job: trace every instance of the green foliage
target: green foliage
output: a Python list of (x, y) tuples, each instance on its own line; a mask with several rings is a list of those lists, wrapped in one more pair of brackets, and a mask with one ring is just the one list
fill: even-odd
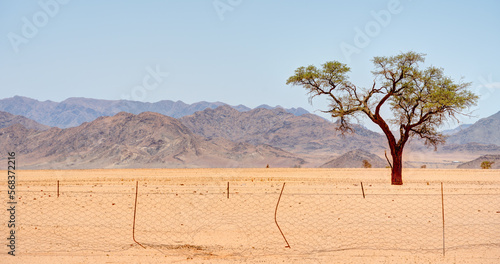
[(481, 168), (484, 169), (491, 169), (491, 168), (494, 163), (495, 162), (487, 161), (483, 161), (481, 164)]
[[(313, 65), (298, 68), (293, 76), (289, 77), (287, 84), (299, 85), (304, 87), (309, 93), (311, 99), (317, 96), (326, 95), (330, 101), (329, 110), (323, 112), (330, 113), (332, 117), (340, 119), (340, 131), (346, 132), (352, 129), (348, 118), (364, 113), (368, 118), (381, 127), (385, 134), (392, 134), (389, 124), (396, 125), (399, 129), (399, 146), (402, 150), (407, 140), (415, 135), (424, 139), (426, 143), (435, 147), (439, 144), (444, 142), (444, 136), (437, 130), (446, 120), (454, 118), (464, 110), (476, 104), (478, 97), (467, 89), (471, 83), (455, 83), (451, 78), (444, 75), (443, 70), (432, 66), (424, 69), (419, 69), (419, 64), (424, 62), (424, 54), (409, 52), (390, 57), (375, 57), (373, 61), (376, 70), (372, 71), (375, 77), (373, 87), (366, 89), (357, 87), (348, 80), (349, 66), (336, 61), (327, 62), (319, 69)], [(386, 118), (381, 117), (380, 110), (387, 103), (394, 116)]]

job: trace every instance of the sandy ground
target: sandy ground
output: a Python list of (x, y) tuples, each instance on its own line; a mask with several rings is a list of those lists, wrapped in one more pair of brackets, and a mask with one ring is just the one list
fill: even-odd
[[(8, 256), (6, 246), (1, 252), (0, 263), (500, 263), (500, 170), (458, 170), (412, 169), (404, 170), (404, 186), (390, 186), (388, 169), (130, 169), (126, 170), (99, 170), (17, 171), (16, 194), (16, 257)], [(3, 194), (0, 200), (7, 209), (7, 182), (3, 180), (0, 185)], [(5, 223), (0, 229), (1, 237), (7, 237), (10, 230)], [(3, 210), (2, 218), (8, 220), (8, 211)]]

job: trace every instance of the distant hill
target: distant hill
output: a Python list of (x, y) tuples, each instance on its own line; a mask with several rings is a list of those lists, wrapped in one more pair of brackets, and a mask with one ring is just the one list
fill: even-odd
[(91, 122), (67, 129), (53, 128), (43, 131), (30, 130), (19, 124), (0, 129), (0, 151), (15, 151), (23, 154), (23, 169), (73, 169), (106, 168), (134, 168), (197, 167), (264, 167), (268, 164), (273, 167), (291, 167), (304, 164), (304, 160), (291, 153), (266, 145), (254, 145), (246, 143), (239, 143), (224, 139), (206, 139), (193, 133), (176, 119), (156, 113), (146, 112), (138, 115), (123, 112), (111, 117), (101, 117)]
[[(473, 124), (464, 124), (454, 129), (442, 131), (447, 136), (446, 143), (443, 145), (438, 146), (437, 153), (446, 154), (455, 154), (460, 155), (464, 154), (468, 155), (473, 154), (479, 155), (492, 154), (500, 154), (500, 127), (500, 112), (482, 119)], [(419, 152), (424, 156), (431, 150), (425, 146), (423, 140), (414, 137), (409, 145), (408, 151)]]
[(15, 124), (20, 124), (26, 128), (30, 129), (39, 130), (46, 130), (50, 128), (49, 126), (46, 126), (38, 123), (32, 120), (22, 116), (10, 114), (10, 113), (0, 111), (0, 128), (3, 128), (8, 127)]
[[(154, 112), (176, 118), (188, 115), (210, 108), (215, 108), (226, 104), (219, 102), (200, 102), (192, 104), (187, 104), (181, 101), (175, 101), (165, 100), (154, 103), (150, 103), (124, 100), (103, 100), (84, 98), (70, 98), (61, 102), (46, 101), (42, 102), (29, 98), (18, 96), (13, 97), (0, 100), (0, 111), (4, 111), (16, 115), (21, 115), (45, 125), (62, 128), (75, 127), (85, 122), (90, 122), (101, 116), (112, 116), (120, 112), (126, 112), (134, 114), (139, 114), (143, 112)], [(293, 108), (288, 111), (298, 114), (303, 114), (308, 112), (301, 108), (297, 109)], [(241, 105), (231, 107), (239, 111), (247, 111), (251, 108)]]
[(452, 135), (457, 133), (471, 126), (473, 124), (463, 124), (453, 129), (450, 129), (442, 131), (443, 134), (446, 135)]
[(321, 166), (323, 168), (363, 168), (363, 161), (365, 160), (369, 162), (373, 168), (385, 168), (389, 164), (384, 160), (378, 156), (363, 150), (357, 149), (348, 152), (326, 163)]
[(366, 129), (358, 125), (355, 126), (355, 133), (342, 136), (336, 129), (336, 125), (316, 115), (308, 114), (297, 116), (290, 113), (281, 108), (270, 109), (260, 108), (245, 112), (239, 112), (228, 106), (221, 106), (215, 109), (208, 109), (178, 119), (188, 128), (195, 133), (207, 138), (224, 138), (234, 141), (255, 144), (265, 144), (298, 154), (309, 154), (313, 153), (320, 154), (328, 153), (328, 155), (345, 153), (347, 151), (361, 148), (373, 151), (383, 151), (386, 144), (385, 138), (381, 135)]
[(459, 165), (457, 168), (462, 169), (481, 169), (481, 164), (483, 161), (487, 161), (494, 162), (494, 163), (491, 168), (494, 169), (500, 169), (500, 155), (484, 155), (476, 159)]
[(272, 107), (268, 105), (264, 104), (256, 107), (256, 109), (261, 108), (270, 110), (283, 108), (284, 109), (289, 113), (299, 116), (310, 113), (308, 111), (300, 107), (298, 108), (292, 108), (286, 109), (278, 105), (279, 106)]
[(471, 143), (490, 144), (494, 144), (500, 146), (500, 112), (498, 112), (491, 116), (481, 119), (475, 123), (464, 129), (450, 136), (447, 140), (447, 144), (464, 144)]
[(484, 153), (482, 154), (491, 153), (500, 153), (500, 146), (493, 144), (468, 143), (464, 144), (447, 144), (441, 147), (440, 148), (438, 152), (447, 153)]

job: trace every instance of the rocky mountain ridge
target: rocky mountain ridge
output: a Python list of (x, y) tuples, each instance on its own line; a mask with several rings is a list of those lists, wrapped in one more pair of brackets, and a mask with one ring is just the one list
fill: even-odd
[(336, 129), (336, 125), (318, 116), (311, 114), (296, 116), (281, 109), (266, 109), (260, 108), (245, 112), (239, 112), (227, 106), (222, 106), (215, 109), (208, 109), (178, 119), (187, 127), (196, 134), (209, 138), (224, 138), (239, 142), (244, 142), (252, 144), (266, 144), (299, 154), (324, 153), (331, 153), (341, 154), (354, 149), (363, 148), (377, 152), (383, 151), (386, 143), (383, 136), (357, 125), (355, 127), (355, 133), (342, 135)]
[[(66, 128), (75, 127), (85, 122), (90, 122), (101, 116), (112, 116), (120, 112), (126, 112), (134, 114), (139, 114), (143, 112), (155, 112), (171, 117), (178, 118), (195, 113), (195, 112), (218, 107), (227, 104), (219, 102), (199, 102), (191, 104), (187, 104), (181, 101), (177, 101), (163, 100), (155, 103), (121, 100), (105, 100), (85, 98), (69, 98), (61, 102), (45, 101), (40, 101), (25, 97), (16, 96), (0, 100), (0, 111), (4, 111), (16, 115), (21, 115), (42, 124), (53, 127)], [(292, 108), (286, 110), (297, 115), (308, 113), (304, 108)], [(243, 105), (230, 106), (239, 111), (249, 111), (251, 109)], [(273, 108), (266, 105), (260, 107)]]
[(0, 149), (5, 152), (14, 150), (23, 155), (23, 169), (50, 169), (131, 168), (208, 167), (263, 167), (267, 164), (278, 167), (289, 167), (306, 163), (303, 159), (291, 153), (266, 145), (256, 145), (235, 142), (224, 139), (206, 139), (193, 133), (176, 119), (156, 113), (146, 112), (137, 115), (121, 112), (111, 117), (101, 117), (91, 122), (85, 123), (77, 127), (63, 129), (57, 128), (41, 131), (26, 128), (19, 123), (0, 130)]
[[(302, 112), (298, 108), (294, 114), (282, 108), (263, 105), (255, 109), (239, 109), (223, 104), (215, 108), (208, 107), (193, 114), (176, 119), (154, 112), (144, 112), (137, 114), (121, 112), (110, 117), (102, 116), (90, 122), (84, 122), (78, 126), (65, 129), (51, 128), (24, 117), (0, 111), (0, 132), (4, 138), (1, 142), (4, 150), (11, 151), (14, 147), (31, 157), (33, 167), (49, 168), (148, 167), (208, 167), (212, 166), (231, 167), (262, 167), (263, 163), (287, 167), (294, 166), (317, 167), (358, 148), (382, 158), (388, 144), (384, 136), (355, 124), (355, 134), (341, 135), (336, 129), (336, 124), (328, 121), (316, 115)], [(500, 153), (500, 146), (488, 142), (495, 139), (500, 129), (500, 112), (492, 116), (485, 118), (451, 135), (447, 144), (438, 147), (438, 151), (434, 152), (417, 139), (411, 140), (405, 151), (410, 159), (417, 157), (418, 163), (425, 164), (425, 156), (436, 155), (456, 160), (453, 156), (467, 156), (461, 162), (488, 154), (495, 155)], [(33, 113), (41, 114), (49, 108), (56, 109), (61, 106), (48, 101), (39, 104), (26, 98), (17, 98), (28, 102), (10, 106)], [(103, 107), (100, 100), (86, 99), (79, 103), (91, 115), (115, 108)], [(90, 153), (106, 153), (98, 159), (90, 160)], [(191, 147), (203, 146), (212, 151), (202, 153)], [(343, 159), (342, 165), (334, 166), (349, 167), (350, 159)], [(184, 160), (177, 153), (189, 153), (188, 158)], [(150, 141), (148, 144), (136, 137), (137, 135)], [(116, 129), (128, 126), (127, 130), (122, 131)], [(484, 143), (476, 143), (475, 139), (482, 139)], [(184, 142), (179, 145), (164, 142)], [(108, 120), (122, 120), (116, 124)], [(62, 115), (62, 119), (72, 117)], [(156, 131), (164, 131), (160, 136)], [(77, 115), (82, 112), (78, 111), (72, 114)], [(130, 123), (130, 118), (137, 121)]]
[(447, 144), (464, 144), (471, 143), (490, 144), (494, 144), (500, 147), (500, 111), (493, 115), (479, 120), (475, 123), (461, 130), (456, 133), (451, 135), (447, 140)]
[(0, 111), (0, 128), (5, 128), (15, 124), (20, 124), (25, 127), (29, 129), (40, 130), (46, 130), (50, 128), (49, 126), (43, 125), (37, 122), (27, 118), (23, 116), (15, 115), (6, 112)]

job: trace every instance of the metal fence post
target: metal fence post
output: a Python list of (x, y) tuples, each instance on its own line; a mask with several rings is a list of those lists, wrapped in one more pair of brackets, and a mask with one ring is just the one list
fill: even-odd
[(135, 243), (136, 243), (145, 249), (145, 247), (136, 240), (135, 235), (136, 216), (137, 207), (138, 193), (138, 180), (136, 183), (136, 188), (135, 203), (134, 210), (133, 227), (133, 239)]
[(442, 212), (442, 221), (443, 227), (442, 225), (443, 241), (443, 256), (445, 256), (445, 216), (444, 201), (444, 197), (443, 184), (441, 181), (441, 188)]
[(279, 230), (285, 241), (287, 245), (287, 246), (285, 247), (290, 248), (290, 246), (287, 240), (280, 227), (279, 226), (278, 222), (277, 221), (277, 212), (280, 201), (285, 185), (285, 183), (284, 183), (278, 200), (275, 210), (275, 222)]

